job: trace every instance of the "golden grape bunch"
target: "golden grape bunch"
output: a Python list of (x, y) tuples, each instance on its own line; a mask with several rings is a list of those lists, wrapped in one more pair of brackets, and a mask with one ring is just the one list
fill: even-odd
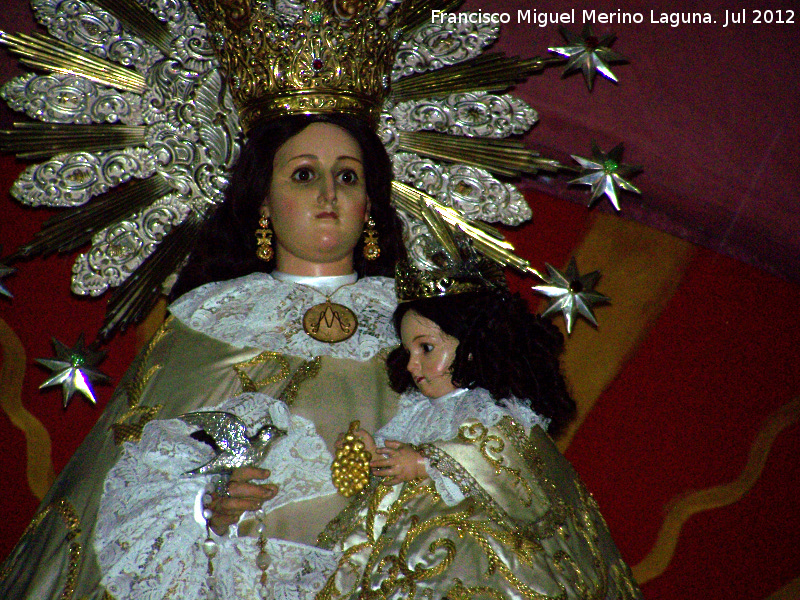
[(336, 451), (336, 455), (331, 467), (333, 484), (344, 497), (349, 498), (364, 488), (369, 483), (369, 463), (371, 459), (371, 455), (366, 449), (364, 442), (355, 433), (360, 427), (360, 423), (357, 419), (351, 423), (341, 445)]

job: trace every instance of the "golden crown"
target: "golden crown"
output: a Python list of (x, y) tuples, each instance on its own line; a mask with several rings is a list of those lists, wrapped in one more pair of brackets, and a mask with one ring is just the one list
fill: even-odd
[(307, 0), (294, 23), (287, 23), (287, 16), (274, 9), (272, 3), (249, 0), (192, 0), (206, 26), (218, 59), (227, 76), (243, 129), (247, 132), (256, 122), (290, 114), (348, 113), (376, 124), (383, 101), (388, 92), (396, 45), (394, 31), (399, 16), (393, 13), (388, 20), (380, 14), (386, 0)]

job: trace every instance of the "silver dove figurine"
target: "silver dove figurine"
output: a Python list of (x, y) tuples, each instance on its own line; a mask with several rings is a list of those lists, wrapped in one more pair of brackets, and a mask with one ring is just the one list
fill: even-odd
[(247, 436), (247, 428), (244, 422), (234, 414), (221, 411), (198, 411), (184, 414), (178, 418), (188, 424), (202, 428), (205, 436), (199, 438), (193, 433), (193, 437), (206, 441), (215, 449), (216, 455), (211, 461), (187, 472), (187, 474), (220, 474), (229, 476), (233, 469), (240, 467), (258, 465), (266, 456), (273, 441), (285, 435), (285, 431), (273, 425), (270, 420), (251, 436)]

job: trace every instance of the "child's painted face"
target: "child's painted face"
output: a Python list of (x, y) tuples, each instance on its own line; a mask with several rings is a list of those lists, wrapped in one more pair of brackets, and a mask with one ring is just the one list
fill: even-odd
[(411, 310), (403, 316), (400, 329), (402, 344), (410, 356), (407, 368), (420, 392), (430, 398), (438, 398), (457, 389), (452, 383), (451, 369), (459, 343), (457, 339), (446, 334), (432, 321)]

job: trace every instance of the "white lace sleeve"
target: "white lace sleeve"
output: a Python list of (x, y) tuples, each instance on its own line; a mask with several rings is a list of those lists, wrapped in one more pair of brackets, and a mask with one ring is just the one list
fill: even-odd
[(419, 424), (425, 413), (430, 407), (430, 401), (419, 393), (412, 392), (401, 395), (398, 401), (398, 408), (395, 416), (391, 418), (389, 422), (374, 433), (374, 440), (378, 448), (383, 447), (388, 439), (407, 443), (417, 444), (421, 442)]
[[(149, 422), (137, 444), (126, 443), (121, 457), (106, 478), (94, 542), (103, 575), (102, 583), (116, 599), (207, 598), (209, 591), (206, 581), (208, 562), (201, 548), (207, 532), (196, 520), (196, 500), (213, 476), (189, 476), (186, 472), (208, 461), (214, 455), (209, 446), (190, 437), (195, 428), (177, 419)], [(289, 429), (288, 434), (276, 442), (262, 466), (273, 471), (270, 480), (279, 484), (279, 494), (262, 508), (265, 513), (288, 503), (336, 493), (328, 475), (332, 456), (308, 419), (290, 415), (283, 403), (262, 394), (244, 394), (219, 405), (217, 409), (236, 413), (250, 427), (269, 414), (275, 424)], [(270, 539), (271, 555), (276, 557), (272, 569), (277, 575), (274, 587), (282, 587), (285, 598), (305, 598), (307, 590), (320, 587), (336, 561), (326, 552), (312, 547)], [(224, 536), (217, 539), (220, 547), (215, 563), (220, 589), (235, 592), (235, 598), (244, 590), (251, 591), (260, 574), (253, 561), (257, 551), (255, 539)]]
[(546, 432), (550, 424), (550, 419), (542, 416), (534, 411), (529, 407), (523, 404), (515, 398), (500, 401), (503, 407), (513, 419), (525, 429), (526, 433), (530, 434), (531, 429), (536, 425)]
[(144, 599), (165, 597), (168, 590), (174, 589), (177, 597), (203, 597), (207, 561), (199, 546), (204, 538), (204, 531), (194, 520), (194, 499), (211, 478), (190, 476), (183, 474), (212, 456), (190, 437), (190, 428), (178, 420), (152, 421), (145, 427), (139, 444), (125, 444), (122, 456), (107, 476), (100, 508), (94, 542), (103, 577), (101, 582), (116, 599)]

